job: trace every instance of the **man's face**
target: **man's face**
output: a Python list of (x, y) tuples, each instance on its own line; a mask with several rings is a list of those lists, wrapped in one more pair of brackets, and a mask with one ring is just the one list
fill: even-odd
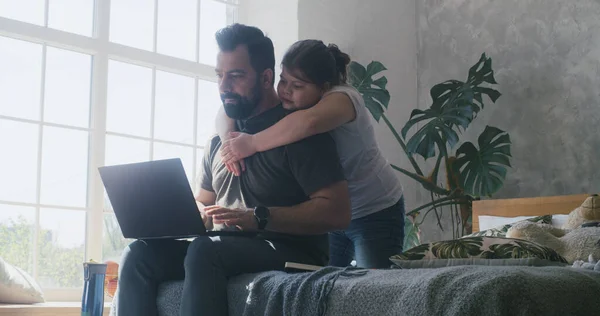
[(252, 114), (262, 97), (262, 91), (260, 83), (260, 77), (252, 67), (250, 61), (246, 45), (238, 45), (235, 50), (227, 52), (223, 51), (219, 52), (217, 59), (216, 73), (218, 77), (219, 90), (226, 114), (231, 118), (236, 119), (243, 119), (247, 118)]

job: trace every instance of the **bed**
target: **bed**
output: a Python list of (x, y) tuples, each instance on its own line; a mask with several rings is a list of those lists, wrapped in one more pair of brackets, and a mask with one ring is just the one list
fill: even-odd
[[(482, 264), (435, 268), (370, 270), (326, 267), (317, 272), (289, 274), (282, 272), (270, 272), (243, 275), (230, 279), (228, 289), (229, 315), (460, 315), (595, 315), (600, 309), (600, 300), (596, 297), (600, 291), (600, 273), (566, 266), (491, 266)], [(473, 229), (479, 230), (478, 215), (488, 215), (509, 217), (554, 214), (566, 214), (580, 205), (587, 195), (475, 201), (473, 205)], [(161, 285), (157, 302), (161, 316), (178, 315), (182, 286), (182, 282), (172, 282)]]

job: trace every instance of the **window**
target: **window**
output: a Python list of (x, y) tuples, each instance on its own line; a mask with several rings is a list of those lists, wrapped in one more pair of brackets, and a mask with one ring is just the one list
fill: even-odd
[(42, 287), (48, 300), (80, 300), (83, 281), (82, 264), (86, 259), (119, 261), (121, 252), (130, 241), (123, 238), (97, 171), (99, 166), (177, 157), (182, 160), (191, 185), (194, 186), (205, 143), (214, 131), (214, 118), (220, 104), (213, 67), (216, 59), (215, 31), (236, 20), (237, 1), (223, 0), (0, 0), (0, 176), (0, 254), (2, 258), (30, 273)]

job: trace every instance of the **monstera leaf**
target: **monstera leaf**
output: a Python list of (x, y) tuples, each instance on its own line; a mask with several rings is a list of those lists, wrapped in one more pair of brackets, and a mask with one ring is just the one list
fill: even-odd
[(351, 62), (349, 66), (349, 80), (351, 85), (356, 88), (363, 97), (366, 106), (369, 110), (376, 121), (379, 121), (383, 113), (388, 106), (390, 99), (390, 95), (386, 87), (387, 83), (387, 79), (384, 75), (374, 81), (373, 77), (386, 69), (381, 62), (373, 61), (366, 68), (358, 63), (356, 62)]
[(460, 185), (467, 194), (474, 196), (490, 196), (501, 188), (506, 175), (507, 169), (510, 165), (509, 157), (511, 157), (510, 146), (511, 142), (509, 136), (506, 132), (494, 127), (487, 126), (478, 139), (479, 150), (471, 142), (467, 142), (460, 146), (456, 153), (456, 160), (453, 164), (453, 168), (459, 175), (460, 180)]
[(465, 128), (469, 125), (472, 114), (471, 107), (466, 106), (452, 108), (450, 107), (444, 107), (440, 109), (431, 108), (426, 110), (422, 110), (416, 109), (412, 111), (410, 119), (401, 131), (402, 135), (405, 140), (409, 129), (419, 122), (428, 120), (409, 140), (406, 146), (409, 153), (416, 153), (427, 159), (435, 156), (435, 144), (438, 147), (442, 155), (447, 156), (446, 149), (446, 143), (452, 148), (458, 141), (459, 136), (452, 126), (460, 126)]
[(481, 56), (479, 61), (469, 69), (468, 77), (466, 82), (462, 82), (457, 80), (449, 80), (436, 85), (430, 90), (430, 94), (433, 101), (432, 108), (441, 108), (455, 103), (468, 104), (473, 107), (473, 114), (477, 114), (484, 107), (483, 98), (483, 94), (487, 95), (494, 103), (501, 95), (501, 93), (491, 88), (479, 85), (484, 83), (493, 84), (497, 84), (492, 68), (492, 63), (491, 58), (487, 57), (484, 52)]
[(402, 134), (405, 139), (408, 132), (416, 123), (423, 121), (430, 120), (411, 137), (407, 144), (407, 151), (412, 154), (418, 154), (427, 159), (435, 156), (436, 145), (441, 155), (447, 156), (447, 145), (451, 148), (457, 143), (460, 129), (466, 130), (470, 124), (480, 110), (484, 107), (483, 98), (484, 93), (494, 102), (502, 95), (496, 90), (480, 85), (485, 83), (496, 84), (491, 65), (491, 60), (483, 53), (480, 60), (470, 68), (467, 81), (449, 80), (434, 86), (430, 91), (433, 102), (430, 108), (426, 110), (415, 110), (411, 113), (411, 117), (402, 130)]

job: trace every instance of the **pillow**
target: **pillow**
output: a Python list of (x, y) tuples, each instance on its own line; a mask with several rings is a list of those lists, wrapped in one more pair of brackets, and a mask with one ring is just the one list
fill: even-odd
[(45, 301), (41, 290), (39, 286), (35, 281), (28, 273), (17, 267), (12, 266), (0, 258), (0, 303), (15, 304), (25, 304), (42, 303)]
[(470, 258), (493, 259), (511, 259), (534, 258), (564, 263), (568, 262), (554, 250), (530, 241), (508, 238), (479, 236), (481, 237), (470, 237), (422, 244), (390, 258), (391, 261), (398, 260), (446, 259)]
[(526, 216), (508, 217), (494, 216), (482, 215), (478, 217), (479, 219), (479, 227), (480, 231), (486, 230), (518, 222), (528, 219), (534, 218), (536, 216)]
[(559, 214), (552, 216), (552, 226), (559, 228), (563, 228), (564, 224), (566, 224), (568, 220), (569, 215)]
[[(518, 221), (510, 223), (511, 222), (496, 227), (485, 230), (481, 230), (477, 232), (461, 237), (462, 238), (475, 237), (479, 236), (498, 237), (506, 237), (506, 232), (513, 226), (517, 223), (525, 221), (530, 221), (530, 222), (550, 224), (552, 223), (552, 215), (544, 215), (542, 216), (532, 217)], [(505, 216), (505, 219), (516, 219), (514, 217), (510, 218)], [(479, 217), (481, 220), (482, 216)], [(520, 218), (522, 217), (515, 217)]]
[(560, 262), (541, 259), (537, 258), (499, 259), (466, 258), (465, 258), (458, 259), (434, 259), (412, 260), (406, 260), (392, 259), (393, 264), (392, 268), (409, 269), (439, 268), (457, 266), (473, 265), (484, 266), (533, 266), (537, 267), (552, 266), (568, 266), (568, 264)]

